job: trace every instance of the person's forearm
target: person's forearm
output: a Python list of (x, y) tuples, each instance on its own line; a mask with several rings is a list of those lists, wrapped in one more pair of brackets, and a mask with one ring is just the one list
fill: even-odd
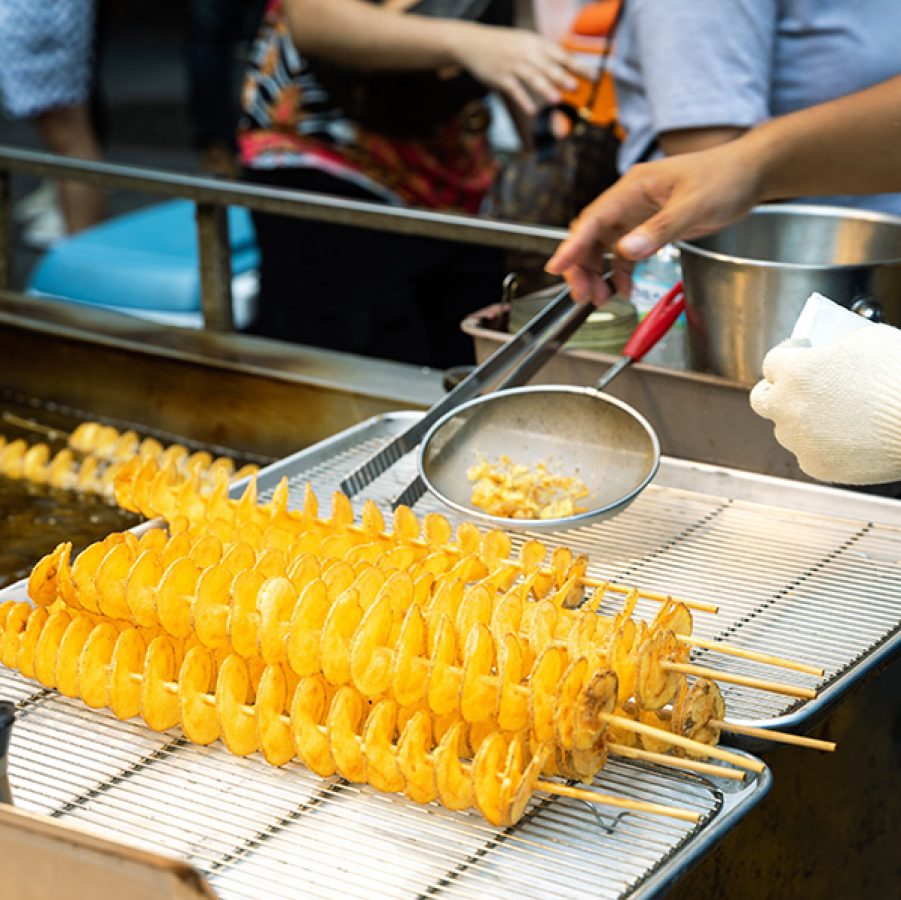
[(863, 194), (901, 191), (901, 77), (897, 77), (870, 89), (767, 122), (740, 138), (735, 145), (746, 157), (750, 165), (759, 167), (759, 202), (802, 196), (841, 194)]
[(658, 141), (660, 148), (666, 156), (670, 156), (705, 150), (736, 139), (744, 133), (747, 129), (729, 126), (717, 126), (715, 127), (686, 129), (661, 133), (658, 137)]
[(432, 69), (459, 64), (458, 48), (472, 23), (435, 19), (398, 13), (360, 0), (284, 0), (284, 8), (292, 38), (301, 53), (321, 56), (334, 62), (372, 69)]

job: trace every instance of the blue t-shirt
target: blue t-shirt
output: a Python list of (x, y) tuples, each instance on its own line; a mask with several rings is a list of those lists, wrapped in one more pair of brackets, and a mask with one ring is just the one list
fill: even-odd
[[(616, 82), (619, 119), (627, 134), (619, 160), (622, 172), (648, 154), (654, 155), (656, 134), (672, 130), (720, 126), (750, 127), (769, 118), (849, 94), (901, 73), (901, 0), (647, 0), (626, 0), (611, 67)], [(901, 214), (901, 194), (822, 200)]]

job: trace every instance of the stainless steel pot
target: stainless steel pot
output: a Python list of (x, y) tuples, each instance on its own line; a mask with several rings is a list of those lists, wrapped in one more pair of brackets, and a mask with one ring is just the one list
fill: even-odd
[(752, 385), (760, 377), (762, 358), (771, 347), (787, 338), (808, 296), (816, 291), (865, 315), (901, 325), (901, 218), (884, 214), (837, 207), (796, 204), (759, 206), (741, 221), (713, 235), (679, 244), (686, 300), (691, 366)]

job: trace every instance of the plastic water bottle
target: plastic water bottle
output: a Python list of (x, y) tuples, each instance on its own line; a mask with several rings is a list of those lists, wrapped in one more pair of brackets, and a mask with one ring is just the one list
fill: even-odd
[[(632, 276), (633, 284), (631, 298), (641, 320), (682, 276), (678, 248), (667, 244), (655, 254), (635, 266)], [(675, 322), (668, 333), (647, 354), (642, 361), (657, 366), (678, 369), (688, 369), (686, 318), (684, 312)]]

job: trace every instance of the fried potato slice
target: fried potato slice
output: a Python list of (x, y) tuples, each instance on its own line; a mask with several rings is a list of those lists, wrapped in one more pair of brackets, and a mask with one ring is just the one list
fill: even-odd
[(657, 710), (668, 704), (677, 694), (681, 679), (679, 673), (668, 671), (661, 664), (664, 660), (669, 659), (678, 652), (678, 644), (672, 632), (657, 632), (644, 641), (638, 649), (638, 669), (636, 683), (635, 698), (643, 710)]
[(465, 660), (460, 691), (460, 710), (464, 720), (469, 723), (478, 722), (494, 717), (497, 711), (498, 691), (498, 678), (492, 674), (494, 659), (494, 641), (488, 628), (480, 624), (475, 626), (466, 638), (464, 655)]
[(290, 716), (291, 730), (298, 756), (309, 769), (322, 777), (329, 777), (337, 771), (330, 747), (327, 731), (321, 723), (328, 709), (328, 695), (325, 682), (320, 674), (300, 678), (293, 694)]
[(422, 522), (422, 533), (425, 540), (429, 545), (435, 548), (445, 548), (451, 543), (453, 532), (452, 528), (446, 517), (438, 513), (431, 512), (424, 516)]
[(128, 576), (134, 562), (133, 549), (124, 542), (110, 548), (104, 556), (97, 569), (95, 580), (96, 594), (101, 613), (112, 619), (129, 620), (131, 612), (126, 600), (126, 585)]
[(482, 537), (480, 544), (480, 557), (489, 570), (495, 570), (510, 559), (512, 551), (512, 542), (510, 537), (506, 532), (496, 529), (488, 530)]
[(99, 598), (95, 582), (98, 567), (111, 546), (104, 541), (92, 543), (79, 554), (72, 565), (72, 579), (74, 586), (74, 592), (79, 605), (90, 612), (100, 613)]
[(8, 612), (0, 640), (0, 663), (9, 668), (16, 668), (19, 654), (21, 637), (26, 628), (29, 616), (34, 608), (26, 601), (17, 602)]
[(293, 759), (296, 753), (288, 717), (285, 713), (288, 685), (282, 665), (270, 665), (264, 669), (257, 690), (255, 708), (257, 735), (259, 746), (267, 761), (272, 765), (281, 766)]
[(554, 726), (558, 745), (565, 750), (570, 750), (574, 749), (575, 731), (575, 716), (576, 704), (588, 678), (588, 664), (586, 659), (583, 657), (572, 661), (564, 673), (558, 687), (556, 703), (554, 711)]
[(456, 535), (456, 542), (462, 556), (477, 556), (481, 547), (481, 533), (477, 526), (471, 522), (464, 521), (457, 526)]
[(473, 787), (476, 804), (483, 815), (492, 824), (499, 827), (503, 824), (503, 813), (501, 805), (501, 785), (499, 774), (504, 769), (508, 753), (508, 743), (502, 732), (494, 732), (483, 739), (474, 757), (472, 773)]
[(496, 703), (498, 724), (504, 731), (517, 732), (529, 728), (529, 692), (521, 683), (523, 675), (523, 649), (519, 638), (513, 634), (507, 634), (497, 645), (498, 662), (497, 697)]
[(353, 584), (357, 576), (353, 567), (343, 559), (337, 559), (323, 565), (322, 578), (326, 585), (329, 600), (332, 601)]
[(229, 647), (228, 622), (230, 613), (232, 573), (228, 568), (218, 563), (202, 571), (197, 581), (195, 595), (190, 605), (191, 621), (194, 633), (201, 643), (213, 650)]
[(475, 800), (472, 777), (461, 763), (462, 747), (466, 726), (458, 720), (445, 732), (434, 752), (434, 764), (435, 780), (438, 797), (445, 807), (452, 810), (462, 810), (471, 807)]
[(532, 733), (539, 744), (551, 743), (556, 739), (554, 716), (557, 692), (566, 663), (566, 654), (562, 649), (549, 645), (538, 657), (531, 671), (529, 682), (530, 723)]
[(338, 689), (333, 698), (328, 711), (326, 725), (331, 750), (338, 772), (349, 781), (361, 783), (366, 781), (367, 771), (367, 761), (362, 748), (362, 740), (359, 734), (367, 707), (366, 702), (359, 692), (350, 686), (346, 685)]
[(29, 613), (25, 627), (20, 636), (16, 667), (23, 676), (30, 679), (35, 677), (35, 657), (36, 647), (42, 631), (49, 617), (47, 609), (43, 607), (36, 607)]
[(576, 698), (573, 714), (572, 749), (576, 751), (586, 751), (596, 747), (607, 726), (607, 717), (616, 708), (618, 681), (615, 672), (609, 669), (602, 669), (592, 673), (584, 687)]
[[(286, 576), (277, 576), (256, 584), (256, 589), (254, 593), (254, 583), (242, 579), (241, 590), (243, 615), (246, 621), (256, 614), (255, 610), (259, 608), (259, 653), (268, 665), (283, 662), (287, 657), (287, 643), (291, 630), (292, 615), (300, 597), (294, 583)], [(254, 653), (240, 653), (243, 656), (255, 655), (257, 648), (253, 647)], [(260, 579), (264, 576), (255, 571), (254, 576)], [(234, 587), (238, 583), (236, 577)]]
[(364, 614), (359, 602), (359, 592), (352, 587), (342, 593), (331, 606), (321, 632), (319, 655), (322, 673), (331, 684), (339, 686), (350, 682), (350, 643)]
[(230, 569), (236, 575), (255, 566), (257, 557), (256, 551), (250, 544), (242, 540), (238, 540), (226, 546), (220, 563)]
[(164, 573), (161, 556), (158, 547), (148, 546), (139, 553), (127, 575), (124, 588), (124, 601), (131, 619), (140, 626), (147, 628), (153, 628), (160, 625), (157, 610), (158, 588)]
[[(56, 668), (59, 651), (64, 634), (72, 620), (72, 616), (67, 610), (59, 609), (50, 614), (42, 629), (35, 645), (34, 660), (34, 676), (45, 688), (56, 688)], [(2, 610), (0, 610), (0, 618), (2, 618)]]
[[(220, 725), (216, 705), (215, 691), (217, 674), (217, 667), (213, 653), (207, 648), (201, 645), (194, 645), (186, 654), (179, 671), (178, 682), (178, 697), (181, 726), (187, 738), (192, 742), (203, 745), (211, 744), (220, 737)], [(294, 756), (294, 748), (292, 740), (290, 755)]]
[(364, 503), (361, 516), (361, 524), (363, 531), (375, 539), (383, 537), (386, 527), (384, 516), (375, 501), (371, 499), (367, 499)]
[(437, 798), (438, 794), (435, 765), (430, 756), (432, 744), (432, 727), (430, 718), (426, 712), (420, 710), (407, 723), (402, 732), (397, 745), (397, 762), (404, 779), (404, 793), (415, 802), (425, 804)]
[(456, 637), (453, 625), (449, 617), (445, 615), (439, 619), (435, 634), (434, 644), (430, 652), (431, 672), (428, 679), (427, 698), (429, 707), (436, 716), (444, 716), (458, 711), (461, 691), (462, 671), (456, 664), (457, 660)]
[(403, 790), (405, 781), (399, 767), (393, 742), (397, 718), (397, 704), (392, 700), (386, 698), (374, 705), (367, 718), (363, 736), (362, 750), (367, 762), (367, 780), (375, 789), (387, 792), (398, 792)]
[[(676, 699), (673, 705), (670, 726), (674, 732), (709, 745), (718, 744), (720, 737), (720, 729), (710, 724), (711, 719), (722, 721), (725, 716), (725, 702), (717, 684), (709, 679), (697, 679), (689, 687), (686, 681), (682, 682)], [(676, 752), (681, 754), (685, 752), (676, 747)]]
[(483, 585), (479, 584), (465, 590), (457, 612), (455, 623), (458, 635), (465, 638), (475, 626), (481, 624), (487, 626), (491, 623), (494, 604), (492, 596)]
[(81, 652), (93, 628), (91, 620), (85, 616), (77, 616), (71, 620), (62, 636), (57, 654), (54, 680), (56, 689), (65, 696), (74, 698), (78, 697), (78, 666)]
[(293, 671), (300, 677), (311, 675), (321, 670), (319, 652), (322, 629), (329, 610), (328, 588), (322, 579), (317, 579), (308, 584), (300, 595), (293, 611), (287, 645), (287, 660)]
[(174, 641), (169, 636), (159, 635), (150, 641), (144, 660), (141, 687), (141, 715), (148, 726), (155, 731), (165, 731), (179, 722), (179, 710), (177, 680), (180, 662)]
[(309, 583), (321, 577), (321, 568), (319, 560), (316, 556), (310, 553), (303, 553), (290, 557), (291, 561), (286, 570), (285, 574), (292, 582), (299, 595)]
[[(186, 555), (176, 559), (165, 569), (157, 591), (157, 614), (161, 625), (166, 632), (176, 638), (187, 638), (192, 632), (192, 608), (202, 571)], [(166, 558), (164, 553), (163, 564)]]
[(391, 683), (393, 651), (387, 648), (393, 622), (392, 599), (389, 593), (381, 593), (380, 598), (366, 611), (354, 636), (350, 648), (350, 671), (352, 684), (365, 696), (374, 700), (385, 695)]
[(115, 645), (119, 635), (118, 631), (110, 622), (99, 622), (92, 630), (80, 654), (78, 664), (78, 687), (80, 696), (87, 706), (97, 709), (108, 706), (110, 702), (110, 665)]
[(620, 706), (635, 694), (637, 687), (638, 674), (637, 629), (634, 620), (625, 618), (612, 636), (607, 654), (608, 664), (616, 673), (618, 681), (618, 690), (617, 701)]
[(691, 614), (687, 607), (682, 603), (669, 598), (667, 602), (661, 606), (657, 614), (650, 624), (651, 631), (664, 631), (668, 630), (678, 635), (691, 635), (693, 623)]
[(422, 704), (426, 698), (429, 669), (429, 661), (425, 658), (426, 648), (426, 627), (420, 608), (412, 604), (408, 609), (397, 639), (394, 644), (395, 649), (391, 673), (391, 693), (399, 706), (410, 707)]
[[(261, 652), (261, 614), (258, 610), (261, 606), (259, 598), (266, 580), (261, 573), (253, 569), (244, 569), (234, 576), (230, 586), (231, 606), (228, 617), (228, 640), (231, 647), (238, 655), (248, 659), (255, 657)], [(282, 631), (282, 649), (287, 635)], [(223, 563), (223, 568), (234, 571)]]
[(420, 529), (420, 524), (418, 519), (411, 509), (404, 505), (400, 505), (394, 510), (392, 536), (400, 543), (409, 543), (414, 541), (419, 537)]
[(215, 691), (216, 707), (219, 719), (222, 739), (230, 751), (239, 756), (246, 756), (259, 749), (259, 739), (257, 733), (255, 710), (253, 705), (251, 677), (247, 662), (236, 654), (228, 654), (219, 667)]
[(283, 550), (273, 547), (269, 547), (264, 549), (260, 552), (254, 565), (254, 569), (259, 572), (266, 578), (283, 576), (287, 573), (288, 563), (287, 555)]
[(523, 613), (523, 600), (517, 591), (510, 591), (502, 596), (495, 606), (493, 611), (491, 623), (491, 631), (495, 641), (499, 642), (508, 634), (519, 634)]
[(602, 737), (593, 747), (582, 750), (565, 751), (567, 767), (577, 778), (587, 784), (591, 783), (596, 775), (606, 763), (607, 757), (606, 741)]
[(62, 542), (50, 553), (44, 556), (33, 568), (29, 576), (27, 589), (28, 595), (37, 606), (48, 606), (57, 600), (59, 595), (58, 586), (58, 574), (61, 566), (68, 567), (72, 548), (71, 542)]

